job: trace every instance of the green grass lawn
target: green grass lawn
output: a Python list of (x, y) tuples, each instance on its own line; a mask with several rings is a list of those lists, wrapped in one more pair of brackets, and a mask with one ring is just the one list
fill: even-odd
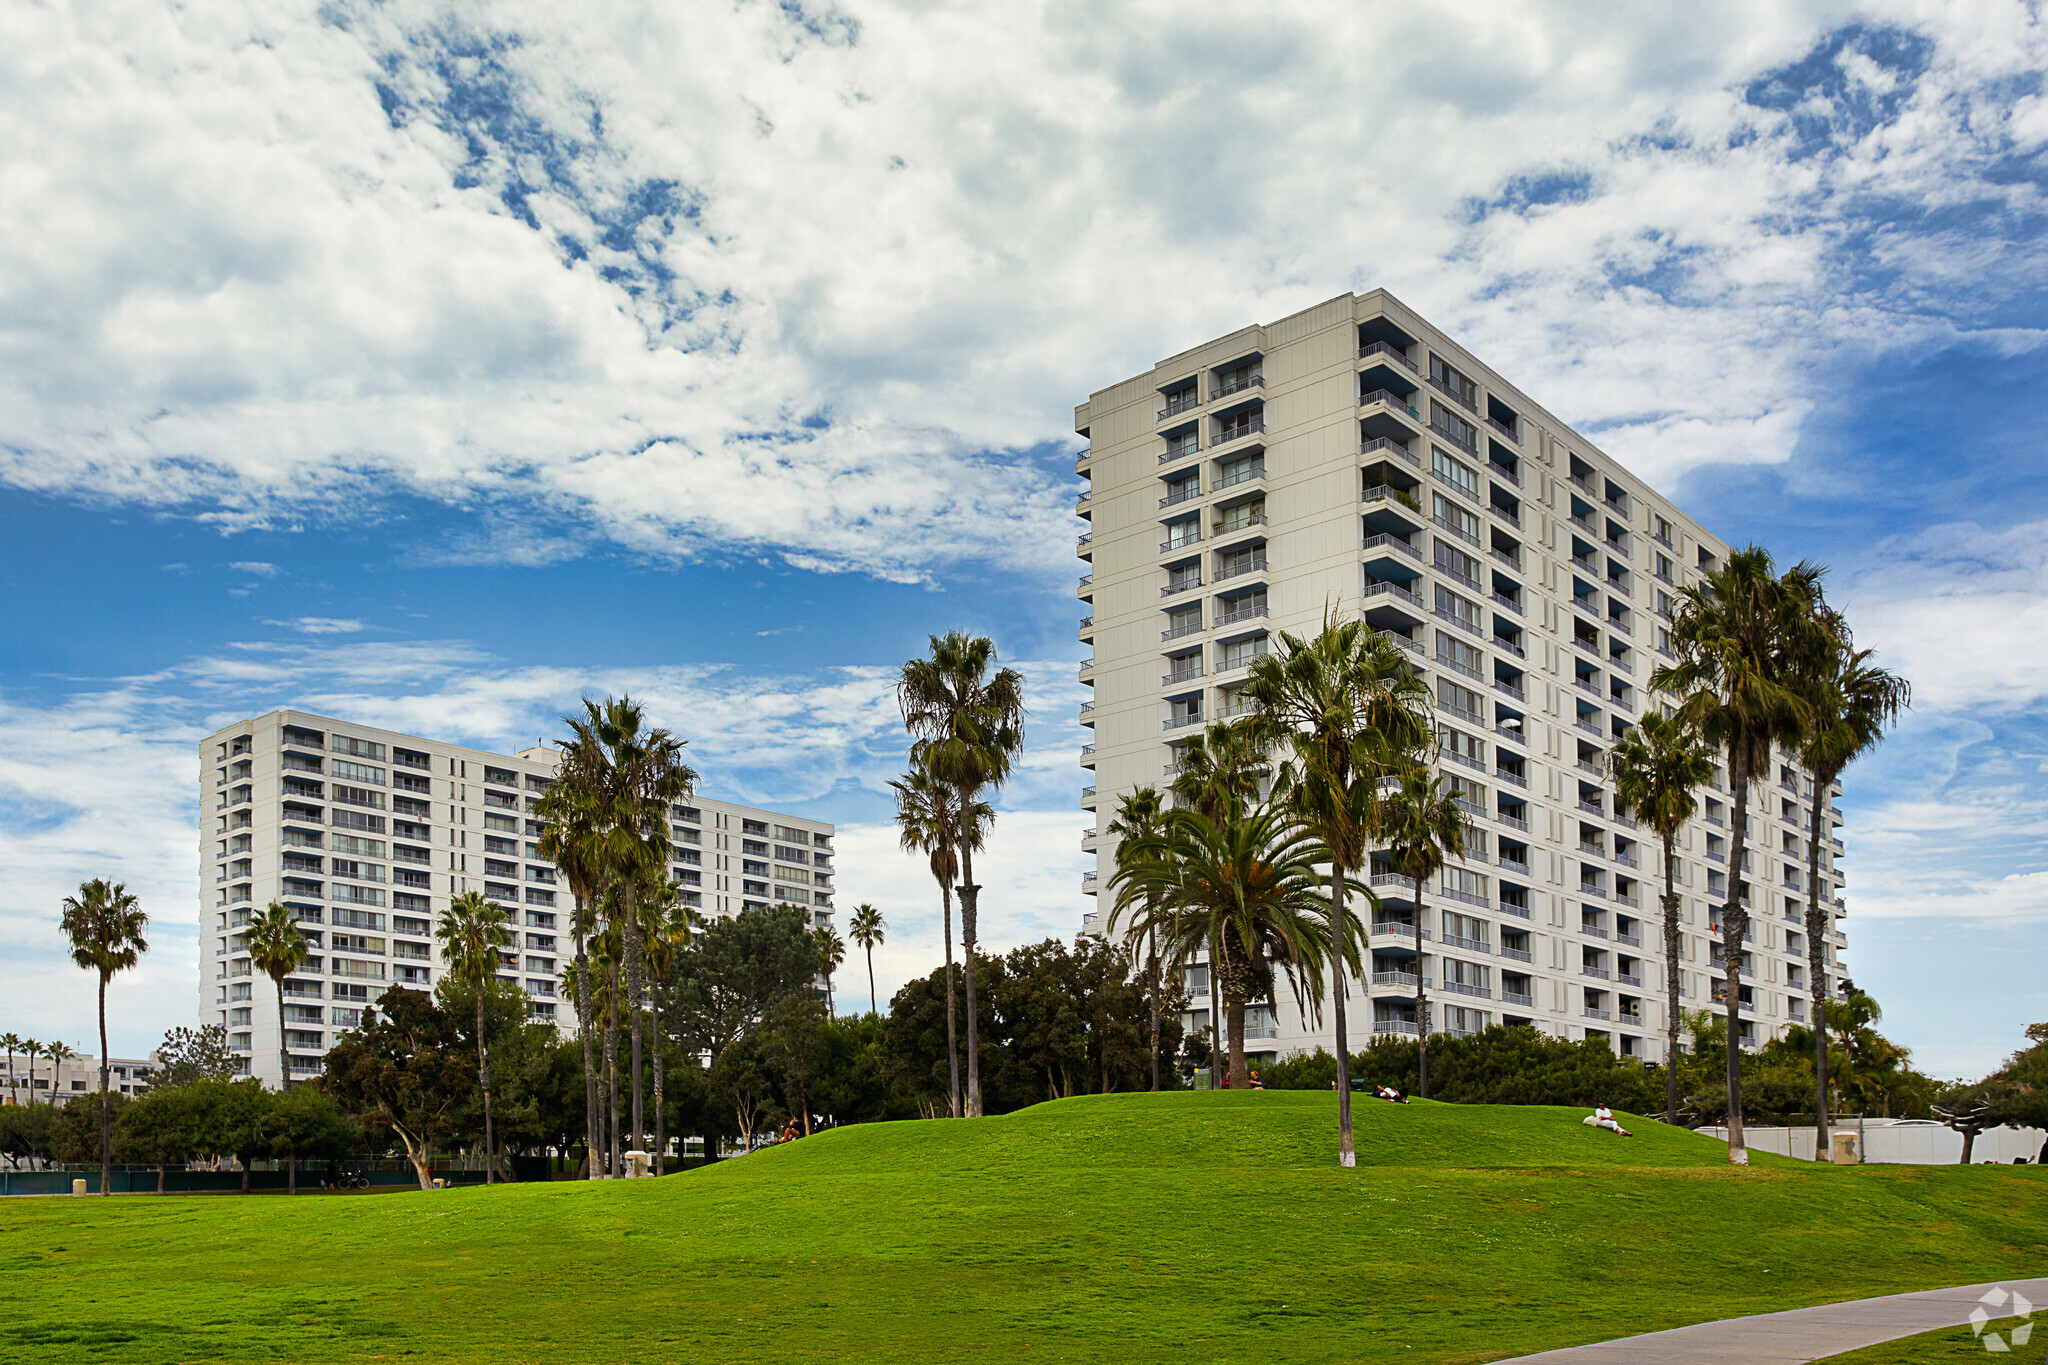
[(2048, 1178), (2035, 1167), (1815, 1167), (1763, 1155), (1739, 1172), (1716, 1141), (1643, 1120), (1630, 1140), (1580, 1125), (1581, 1110), (1360, 1103), (1358, 1169), (1334, 1165), (1334, 1096), (1323, 1092), (1224, 1092), (1077, 1098), (990, 1120), (857, 1126), (661, 1181), (545, 1184), (385, 1196), (49, 1198), (0, 1200), (0, 1361), (719, 1362), (737, 1360), (1261, 1361), (1478, 1361), (1715, 1318), (2048, 1270)]
[[(1827, 1358), (1813, 1365), (1959, 1365), (1963, 1362), (2039, 1362), (2042, 1357), (2041, 1339), (2048, 1338), (2048, 1323), (2039, 1323), (2024, 1347), (2009, 1347), (2007, 1354), (1989, 1355), (1985, 1343), (1967, 1326), (1945, 1328)], [(2019, 1318), (1992, 1320), (1985, 1330), (1998, 1333), (2009, 1342), (2014, 1329), (2023, 1325)]]

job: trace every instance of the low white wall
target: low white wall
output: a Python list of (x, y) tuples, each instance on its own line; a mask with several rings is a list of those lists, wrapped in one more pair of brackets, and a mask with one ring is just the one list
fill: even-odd
[[(1937, 1122), (1869, 1119), (1863, 1122), (1863, 1161), (1900, 1164), (1957, 1164), (1962, 1151), (1963, 1135)], [(2000, 1126), (1979, 1134), (1972, 1152), (1973, 1162), (2008, 1164), (2023, 1156), (2031, 1164), (2043, 1150), (2043, 1130)], [(1745, 1126), (1745, 1142), (1749, 1148), (1810, 1161), (1814, 1156), (1815, 1129)], [(1832, 1127), (1831, 1132), (1858, 1132), (1857, 1122), (1851, 1118)], [(1727, 1141), (1725, 1127), (1702, 1127), (1698, 1132)]]

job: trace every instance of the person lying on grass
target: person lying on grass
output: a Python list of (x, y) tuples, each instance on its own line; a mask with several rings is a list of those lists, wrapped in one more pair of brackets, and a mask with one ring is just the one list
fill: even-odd
[(1583, 1120), (1584, 1125), (1604, 1128), (1623, 1136), (1633, 1136), (1629, 1131), (1621, 1127), (1606, 1104), (1602, 1102), (1597, 1104), (1595, 1113)]
[(1401, 1104), (1407, 1103), (1407, 1098), (1401, 1090), (1390, 1086), (1382, 1085), (1375, 1085), (1374, 1090), (1376, 1097), (1389, 1102)]

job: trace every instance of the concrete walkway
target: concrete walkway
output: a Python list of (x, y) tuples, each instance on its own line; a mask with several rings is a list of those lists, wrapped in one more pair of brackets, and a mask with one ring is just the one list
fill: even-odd
[[(1516, 1358), (1497, 1365), (1753, 1365), (1800, 1365), (1889, 1340), (1968, 1323), (1983, 1294), (1999, 1286), (2037, 1305), (2044, 1333), (2048, 1333), (2048, 1278), (2034, 1278), (1902, 1294), (1714, 1322)], [(2013, 1309), (1984, 1306), (1993, 1319), (2009, 1315)]]

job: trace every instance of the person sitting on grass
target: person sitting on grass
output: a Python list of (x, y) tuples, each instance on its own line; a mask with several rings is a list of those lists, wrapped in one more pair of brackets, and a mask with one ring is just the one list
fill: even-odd
[(1584, 1125), (1604, 1128), (1623, 1136), (1632, 1136), (1631, 1132), (1620, 1126), (1615, 1119), (1611, 1110), (1603, 1101), (1596, 1105), (1596, 1112), (1583, 1120)]

